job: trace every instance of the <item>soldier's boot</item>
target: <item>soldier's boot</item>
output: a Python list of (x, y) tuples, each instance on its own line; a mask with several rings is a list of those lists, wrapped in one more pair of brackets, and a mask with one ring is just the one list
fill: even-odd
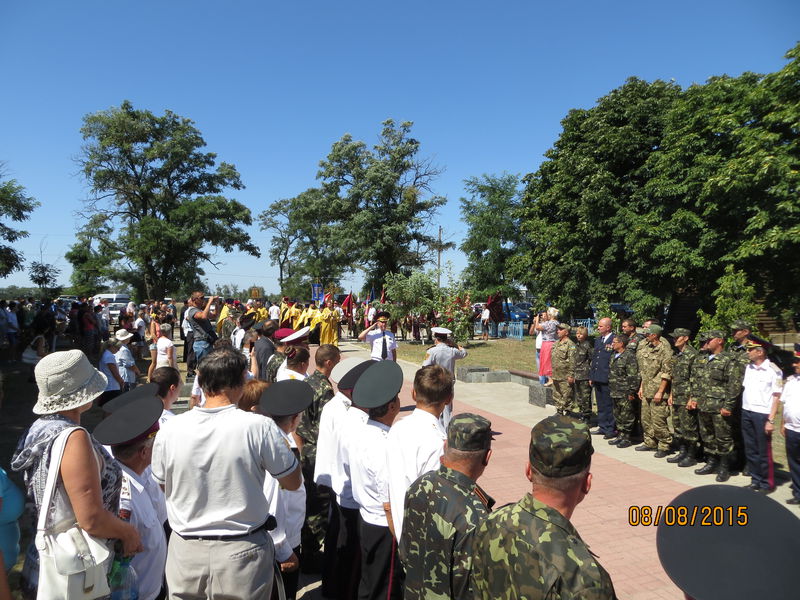
[(696, 465), (701, 451), (700, 447), (694, 444), (692, 445), (687, 445), (687, 452), (683, 459), (678, 463), (678, 467), (691, 467)]
[(719, 468), (720, 460), (716, 455), (709, 455), (707, 464), (701, 468), (693, 470), (695, 474), (702, 475), (715, 474)]
[(688, 454), (688, 445), (681, 440), (679, 447), (679, 452), (677, 455), (667, 458), (665, 462), (672, 463), (680, 463)]
[(724, 482), (728, 480), (731, 476), (730, 469), (730, 465), (732, 461), (730, 455), (724, 455), (720, 457), (719, 469), (718, 469), (716, 479), (717, 482)]
[(617, 448), (624, 449), (622, 448), (627, 448), (633, 445), (628, 435), (622, 435), (619, 442), (616, 444)]

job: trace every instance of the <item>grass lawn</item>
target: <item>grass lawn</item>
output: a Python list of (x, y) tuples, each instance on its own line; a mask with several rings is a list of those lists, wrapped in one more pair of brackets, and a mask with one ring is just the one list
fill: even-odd
[[(487, 342), (476, 340), (467, 343), (464, 347), (468, 352), (467, 357), (456, 362), (457, 366), (474, 365), (487, 367), (497, 370), (515, 369), (532, 372), (536, 369), (535, 339), (527, 336), (521, 341), (505, 339), (491, 340)], [(430, 345), (398, 342), (398, 358), (422, 365), (425, 354)]]

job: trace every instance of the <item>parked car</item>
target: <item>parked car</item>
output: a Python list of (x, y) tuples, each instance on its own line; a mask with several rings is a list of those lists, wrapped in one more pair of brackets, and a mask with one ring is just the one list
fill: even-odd
[(504, 313), (508, 321), (521, 321), (526, 322), (531, 319), (531, 315), (529, 311), (517, 305), (507, 304), (509, 305), (504, 305)]
[(95, 295), (95, 298), (98, 298), (102, 300), (108, 300), (109, 304), (109, 311), (112, 324), (118, 324), (120, 311), (124, 309), (131, 300), (130, 296), (127, 294), (103, 293)]

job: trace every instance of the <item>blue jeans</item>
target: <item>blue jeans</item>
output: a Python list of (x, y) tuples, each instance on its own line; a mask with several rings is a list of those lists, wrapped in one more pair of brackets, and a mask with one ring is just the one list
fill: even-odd
[(195, 340), (193, 343), (193, 348), (195, 359), (195, 364), (199, 366), (202, 359), (209, 353), (211, 349), (211, 345), (208, 341), (204, 340)]

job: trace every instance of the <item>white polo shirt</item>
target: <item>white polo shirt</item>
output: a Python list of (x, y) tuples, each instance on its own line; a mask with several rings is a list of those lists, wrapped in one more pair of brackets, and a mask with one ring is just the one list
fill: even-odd
[(409, 415), (393, 425), (387, 437), (386, 450), (389, 487), (389, 496), (395, 535), (399, 537), (401, 533), (404, 508), (405, 493), (413, 482), (424, 473), (438, 468), (446, 439), (446, 432), (439, 420), (433, 415), (417, 408)]
[(353, 498), (359, 506), (360, 515), (365, 522), (376, 526), (389, 527), (383, 505), (388, 499), (388, 473), (386, 463), (386, 440), (390, 427), (380, 422), (369, 419), (360, 428), (352, 432), (353, 436), (350, 449), (352, 488)]
[(156, 436), (152, 454), (152, 469), (154, 481), (164, 486), (170, 525), (175, 532), (181, 535), (203, 536), (242, 535), (254, 530), (266, 521), (270, 510), (263, 492), (265, 476), (270, 475), (280, 478), (290, 474), (298, 464), (279, 429), (271, 419), (240, 410), (234, 405), (215, 408), (195, 408), (168, 420), (161, 428)]
[(743, 384), (742, 409), (764, 414), (769, 414), (774, 400), (773, 396), (781, 394), (782, 384), (782, 374), (779, 368), (766, 358), (759, 366), (751, 362), (746, 366)]
[(381, 331), (378, 328), (367, 333), (365, 340), (370, 346), (371, 350), (371, 356), (372, 360), (382, 360), (383, 341), (383, 337), (386, 336), (387, 359), (391, 361), (391, 352), (397, 348), (397, 343), (394, 334), (387, 330)]
[(118, 461), (123, 475), (120, 499), (120, 510), (130, 511), (130, 522), (139, 532), (144, 550), (134, 555), (131, 563), (138, 576), (139, 596), (142, 600), (152, 600), (158, 596), (161, 588), (165, 570), (167, 550), (167, 542), (163, 522), (159, 518), (159, 511), (154, 502), (152, 491), (148, 489), (146, 477), (150, 474), (148, 468), (140, 475)]
[(343, 508), (358, 509), (359, 506), (353, 497), (352, 490), (350, 447), (354, 441), (354, 437), (368, 419), (367, 413), (355, 407), (350, 406), (335, 433), (336, 441), (336, 461), (341, 467), (341, 472), (337, 474), (337, 477), (332, 479), (332, 488), (336, 495), (338, 504)]
[(792, 431), (800, 433), (800, 375), (794, 374), (787, 378), (784, 384), (781, 399), (783, 403), (783, 423), (786, 428)]
[(351, 404), (350, 400), (340, 392), (337, 392), (332, 399), (327, 402), (321, 412), (317, 445), (314, 479), (315, 483), (333, 488), (333, 480), (339, 481), (345, 477), (341, 463), (336, 460), (337, 454), (337, 445), (336, 432), (340, 427)]

